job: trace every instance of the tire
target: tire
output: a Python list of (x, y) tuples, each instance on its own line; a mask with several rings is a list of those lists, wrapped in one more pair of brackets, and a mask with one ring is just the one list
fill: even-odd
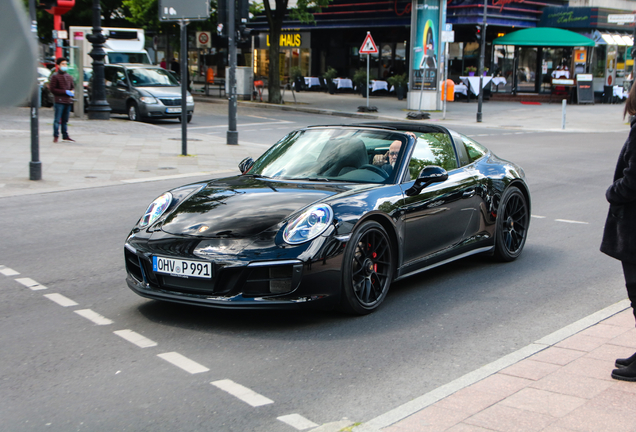
[[(193, 115), (191, 114), (187, 116), (187, 123), (190, 123), (192, 119)], [(178, 117), (179, 122), (183, 121), (181, 117)]]
[(516, 187), (512, 186), (505, 190), (500, 202), (499, 208), (497, 213), (495, 239), (495, 252), (494, 256), (499, 260), (507, 262), (515, 260), (521, 253), (526, 241), (530, 217), (526, 199), (522, 192)]
[(139, 115), (139, 111), (137, 105), (133, 102), (128, 105), (127, 113), (130, 121), (138, 121), (140, 120)]
[(364, 315), (372, 312), (380, 306), (387, 294), (393, 278), (393, 250), (389, 236), (383, 227), (378, 222), (370, 221), (362, 224), (353, 234), (346, 248), (343, 260), (343, 289), (341, 303), (341, 309), (346, 312), (359, 315)]

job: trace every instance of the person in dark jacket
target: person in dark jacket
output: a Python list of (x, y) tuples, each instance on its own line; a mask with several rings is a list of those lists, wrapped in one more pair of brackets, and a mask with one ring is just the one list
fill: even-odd
[[(626, 284), (627, 292), (635, 316), (636, 318), (636, 117), (632, 117), (630, 133), (619, 155), (612, 185), (606, 191), (606, 198), (610, 205), (608, 216), (606, 221), (600, 250), (604, 253), (621, 261)], [(636, 381), (636, 353), (630, 357), (617, 359), (615, 365), (617, 369), (613, 370), (611, 375), (614, 379), (629, 381)], [(624, 116), (628, 113), (631, 117), (636, 115), (636, 85), (633, 85), (626, 101)]]
[(58, 71), (50, 79), (49, 88), (54, 97), (54, 105), (53, 142), (58, 142), (59, 136), (59, 129), (61, 123), (62, 135), (64, 141), (75, 142), (68, 134), (67, 126), (74, 95), (74, 81), (68, 72), (68, 62), (66, 58), (61, 57), (56, 60), (58, 67)]

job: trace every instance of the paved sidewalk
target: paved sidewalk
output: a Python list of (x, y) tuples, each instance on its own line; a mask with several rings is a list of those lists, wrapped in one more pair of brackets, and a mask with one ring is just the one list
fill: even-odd
[(353, 429), (356, 432), (431, 432), (435, 431), (462, 432), (528, 432), (532, 431), (559, 432), (623, 432), (636, 431), (636, 383), (613, 380), (610, 375), (616, 358), (627, 357), (636, 352), (636, 330), (630, 304), (625, 300), (544, 338), (529, 346), (416, 399)]
[[(538, 105), (532, 105), (510, 102), (485, 101), (482, 105), (482, 123), (475, 122), (478, 105), (474, 99), (469, 102), (461, 101), (447, 103), (445, 120), (443, 110), (428, 112), (431, 116), (429, 122), (438, 123), (451, 128), (466, 125), (488, 128), (502, 128), (516, 130), (535, 130), (555, 132), (615, 132), (619, 130), (629, 131), (629, 122), (623, 118), (624, 104), (570, 105), (566, 106), (565, 129), (562, 129), (562, 103), (542, 103)], [(318, 114), (353, 117), (356, 122), (360, 119), (406, 121), (406, 114), (415, 110), (408, 110), (406, 99), (399, 101), (395, 96), (371, 96), (369, 105), (379, 108), (377, 113), (358, 113), (358, 106), (366, 106), (366, 99), (351, 93), (330, 94), (316, 91), (307, 91), (295, 93), (295, 101), (290, 91), (286, 91), (283, 98), (285, 104), (273, 105), (259, 102), (239, 101), (238, 106), (254, 106), (269, 109), (295, 110)], [(195, 91), (196, 100), (223, 103), (227, 102), (214, 96), (206, 97)], [(267, 101), (267, 95), (263, 94), (263, 100)]]

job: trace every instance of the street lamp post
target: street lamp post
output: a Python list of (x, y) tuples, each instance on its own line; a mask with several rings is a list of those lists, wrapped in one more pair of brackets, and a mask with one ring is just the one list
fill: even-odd
[[(92, 34), (87, 35), (87, 40), (93, 45), (93, 49), (89, 54), (93, 59), (93, 67), (92, 88), (90, 104), (87, 110), (89, 119), (102, 120), (109, 120), (111, 109), (106, 101), (104, 69), (104, 58), (106, 54), (104, 47), (104, 43), (106, 38), (102, 32), (101, 23), (101, 6), (99, 0), (93, 0), (93, 25)], [(80, 77), (83, 72), (84, 71), (80, 71)]]
[(478, 105), (478, 109), (476, 117), (476, 122), (482, 122), (482, 114), (483, 92), (483, 79), (485, 64), (485, 52), (486, 40), (487, 18), (487, 6), (488, 0), (484, 0), (483, 21), (482, 33), (481, 40), (481, 47), (479, 67), (479, 88)]

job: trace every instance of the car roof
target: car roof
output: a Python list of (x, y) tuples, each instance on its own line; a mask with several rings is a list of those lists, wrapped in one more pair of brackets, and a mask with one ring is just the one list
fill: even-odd
[(406, 131), (426, 133), (449, 133), (448, 129), (442, 126), (425, 123), (393, 122), (366, 122), (364, 123), (350, 124), (320, 125), (308, 126), (309, 128), (318, 127), (322, 127), (326, 128), (333, 127), (361, 128), (378, 129), (389, 131), (394, 131), (399, 132)]
[(163, 69), (159, 66), (139, 63), (111, 63), (104, 66), (122, 66), (128, 68), (146, 68)]

